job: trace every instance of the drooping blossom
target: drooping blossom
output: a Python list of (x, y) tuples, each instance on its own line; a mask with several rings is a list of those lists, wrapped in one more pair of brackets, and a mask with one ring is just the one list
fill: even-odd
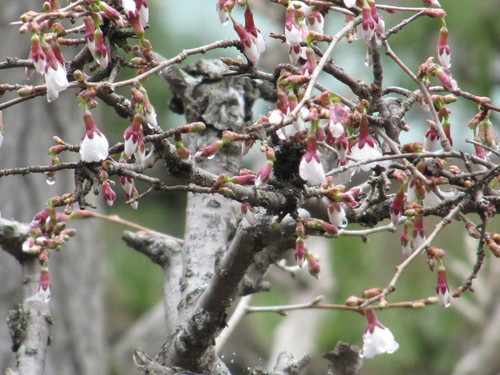
[[(359, 131), (359, 139), (352, 145), (350, 152), (350, 157), (358, 162), (363, 162), (378, 159), (383, 155), (378, 143), (378, 141), (369, 134), (369, 123), (366, 114), (363, 114), (361, 120)], [(359, 169), (363, 171), (370, 171), (376, 165), (386, 166), (387, 162), (375, 162), (373, 163), (366, 163), (359, 166)], [(350, 160), (348, 164), (352, 163)]]
[(267, 182), (273, 169), (274, 162), (276, 161), (276, 158), (274, 149), (270, 147), (266, 147), (266, 161), (264, 165), (257, 174), (257, 176), (255, 180), (255, 186), (258, 187)]
[(323, 33), (324, 29), (324, 19), (323, 15), (319, 12), (314, 12), (306, 17), (306, 25), (308, 30), (314, 32), (321, 34)]
[(302, 268), (305, 262), (306, 258), (307, 246), (305, 243), (303, 238), (299, 237), (297, 237), (295, 245), (295, 250), (294, 257), (297, 264), (300, 268)]
[(256, 221), (255, 220), (255, 212), (254, 208), (250, 206), (251, 205), (247, 202), (243, 202), (241, 205), (241, 211), (245, 219), (250, 226), (255, 226)]
[(263, 51), (263, 47), (258, 40), (256, 40), (254, 36), (246, 30), (244, 26), (236, 21), (233, 21), (233, 25), (234, 29), (237, 33), (240, 39), (242, 49), (244, 54), (251, 63), (255, 64), (259, 60), (260, 56)]
[(325, 173), (316, 149), (316, 137), (310, 136), (307, 140), (306, 153), (302, 157), (299, 166), (299, 174), (302, 179), (308, 183), (312, 185), (318, 185), (326, 183), (326, 178)]
[(124, 21), (122, 17), (118, 11), (103, 1), (99, 1), (99, 6), (106, 16), (109, 19), (113, 22), (119, 27), (124, 27), (125, 25)]
[(142, 6), (142, 1), (139, 5), (141, 6), (141, 11), (140, 13), (136, 0), (122, 0), (122, 6), (124, 10), (125, 16), (129, 24), (134, 30), (137, 35), (142, 38), (144, 37), (144, 28), (147, 23), (148, 13), (147, 2), (145, 7)]
[(124, 135), (125, 143), (124, 148), (124, 152), (129, 159), (134, 154), (137, 164), (141, 164), (144, 160), (145, 156), (145, 147), (143, 134), (142, 123), (144, 120), (144, 116), (140, 113), (136, 113), (134, 117), (130, 126), (125, 130)]
[(100, 27), (95, 25), (94, 20), (90, 17), (85, 17), (84, 21), (86, 28), (85, 40), (88, 48), (96, 61), (101, 67), (107, 67), (109, 60), (109, 55), (104, 36)]
[(90, 111), (85, 110), (83, 116), (86, 129), (83, 139), (80, 145), (80, 157), (83, 162), (99, 162), (106, 159), (108, 156), (108, 151), (109, 145), (107, 140), (103, 133), (96, 126)]
[(370, 6), (369, 1), (363, 0), (362, 15), (362, 20), (361, 27), (358, 31), (359, 36), (361, 37), (367, 46), (369, 46), (372, 38), (375, 32), (376, 25), (376, 21), (374, 19), (372, 14), (372, 10)]
[(447, 282), (446, 271), (444, 265), (439, 265), (437, 273), (437, 278), (436, 291), (439, 302), (441, 306), (446, 308), (451, 305), (451, 296), (449, 287)]
[(308, 270), (309, 274), (317, 279), (319, 279), (320, 271), (321, 269), (319, 264), (315, 256), (315, 255), (308, 251), (307, 250), (306, 255)]
[(448, 44), (448, 30), (446, 26), (440, 28), (437, 47), (438, 58), (441, 65), (445, 68), (449, 69), (451, 65), (451, 59), (450, 57), (451, 53), (450, 48)]
[(64, 66), (64, 61), (60, 55), (55, 42), (49, 46), (47, 43), (42, 43), (42, 48), (46, 58), (45, 71), (44, 76), (47, 89), (47, 101), (50, 102), (58, 98), (59, 92), (65, 90), (69, 85), (66, 75), (66, 70)]
[(49, 271), (48, 267), (44, 266), (43, 266), (40, 272), (39, 286), (37, 296), (36, 298), (41, 300), (47, 303), (50, 299), (51, 293), (51, 284)]
[(303, 13), (295, 8), (291, 1), (288, 6), (286, 11), (285, 24), (285, 41), (290, 47), (299, 46), (302, 41), (304, 41), (304, 28), (305, 26), (304, 21), (304, 17)]
[(390, 209), (391, 221), (393, 225), (397, 225), (403, 213), (404, 206), (405, 194), (404, 185), (401, 185), (400, 189), (398, 191), (395, 196), (393, 201), (390, 206)]
[(439, 139), (439, 134), (435, 127), (434, 123), (428, 121), (429, 128), (425, 134), (424, 137), (424, 150), (427, 151), (434, 151), (435, 149), (436, 144)]
[(328, 200), (327, 205), (327, 212), (329, 219), (330, 223), (334, 225), (339, 228), (343, 228), (347, 225), (347, 221), (346, 214), (343, 203), (334, 201)]
[(30, 55), (34, 63), (35, 69), (39, 74), (44, 75), (45, 73), (45, 69), (47, 62), (47, 58), (41, 46), (40, 37), (36, 33), (32, 33)]
[[(126, 200), (129, 200), (138, 196), (138, 192), (135, 186), (134, 179), (130, 177), (126, 176), (120, 176), (120, 184), (121, 184), (126, 196)], [(130, 205), (133, 209), (137, 209), (138, 207), (138, 203), (137, 201), (133, 201)]]
[(109, 181), (105, 181), (102, 185), (102, 188), (103, 196), (106, 201), (107, 205), (111, 207), (116, 199), (116, 194), (111, 187)]
[(364, 358), (372, 358), (376, 355), (385, 353), (392, 354), (399, 348), (399, 346), (392, 333), (387, 327), (383, 326), (377, 318), (373, 309), (367, 309), (365, 312), (368, 322), (368, 326), (363, 336), (363, 347), (360, 356)]
[(439, 78), (442, 84), (445, 89), (450, 91), (454, 91), (458, 90), (458, 85), (455, 79), (453, 79), (452, 75), (449, 69), (444, 67), (437, 66), (435, 71), (435, 75)]

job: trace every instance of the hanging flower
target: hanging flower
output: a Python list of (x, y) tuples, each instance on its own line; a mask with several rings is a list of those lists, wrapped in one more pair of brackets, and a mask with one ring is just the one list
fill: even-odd
[(241, 211), (248, 224), (251, 226), (255, 226), (255, 210), (250, 205), (248, 202), (243, 202), (241, 205)]
[(330, 223), (334, 225), (339, 228), (344, 228), (347, 224), (346, 212), (343, 206), (343, 203), (334, 201), (328, 200), (327, 205), (327, 211)]
[(299, 46), (302, 41), (304, 40), (302, 27), (304, 27), (303, 14), (295, 8), (291, 1), (288, 6), (286, 11), (285, 26), (285, 38), (286, 42), (290, 47)]
[[(352, 147), (350, 154), (351, 158), (359, 162), (373, 160), (377, 159), (383, 156), (382, 152), (378, 144), (378, 141), (369, 134), (369, 123), (366, 114), (363, 113), (360, 126), (359, 137)], [(364, 171), (370, 171), (376, 165), (386, 166), (387, 162), (376, 162), (374, 163), (367, 163), (360, 166), (358, 168)], [(353, 163), (350, 160), (349, 164)]]
[(144, 160), (145, 156), (145, 145), (143, 136), (142, 123), (144, 120), (144, 116), (140, 113), (136, 113), (134, 117), (130, 126), (125, 130), (124, 135), (125, 143), (124, 148), (124, 152), (129, 159), (133, 154), (137, 163), (141, 165)]
[(45, 53), (42, 48), (39, 36), (33, 32), (31, 40), (31, 46), (30, 55), (35, 65), (35, 69), (39, 74), (44, 75), (46, 66), (47, 60)]
[(94, 20), (90, 17), (85, 17), (84, 21), (86, 28), (85, 40), (87, 44), (87, 46), (95, 60), (101, 67), (107, 67), (109, 60), (109, 56), (107, 48), (105, 39), (100, 26), (94, 24)]
[(314, 254), (313, 254), (308, 251), (306, 254), (308, 269), (309, 274), (317, 279), (319, 279), (320, 271), (320, 266)]
[(297, 264), (300, 268), (302, 268), (306, 259), (307, 246), (306, 245), (303, 238), (299, 236), (296, 240), (294, 257)]
[(58, 98), (59, 92), (65, 90), (69, 85), (66, 75), (66, 70), (64, 66), (64, 61), (60, 55), (60, 51), (57, 50), (58, 45), (54, 42), (50, 47), (47, 43), (43, 43), (42, 48), (45, 54), (47, 60), (44, 77), (47, 88), (47, 101), (50, 102)]
[(399, 348), (399, 344), (396, 342), (392, 333), (389, 329), (382, 325), (377, 318), (373, 309), (367, 309), (365, 312), (368, 322), (368, 326), (363, 336), (363, 348), (360, 354), (361, 357), (366, 358), (372, 358), (376, 355), (385, 353), (392, 354)]
[(444, 265), (440, 265), (437, 272), (437, 278), (436, 291), (439, 302), (441, 306), (446, 308), (451, 305), (451, 299), (450, 290), (447, 282), (446, 271)]
[(80, 157), (83, 162), (99, 162), (106, 159), (108, 156), (108, 151), (109, 145), (105, 136), (98, 129), (95, 124), (90, 111), (85, 110), (83, 117), (85, 122), (86, 130), (84, 137), (80, 145)]
[[(120, 176), (120, 184), (121, 184), (126, 196), (126, 200), (129, 200), (138, 196), (138, 192), (135, 186), (133, 178), (126, 176)], [(130, 204), (133, 209), (137, 209), (138, 207), (138, 203), (139, 202), (135, 201)]]
[(451, 54), (449, 45), (448, 44), (448, 30), (446, 26), (444, 26), (440, 29), (437, 48), (438, 56), (441, 65), (445, 68), (449, 69), (451, 65), (451, 61), (450, 54)]
[(41, 270), (40, 275), (38, 292), (38, 296), (42, 301), (47, 302), (50, 300), (51, 293), (50, 292), (51, 283), (50, 278), (49, 271), (48, 267), (44, 266)]
[(106, 201), (107, 205), (111, 207), (116, 199), (116, 194), (111, 187), (109, 181), (105, 181), (102, 185), (102, 190), (104, 198)]
[(326, 178), (324, 170), (319, 157), (316, 150), (316, 138), (311, 136), (307, 139), (307, 148), (306, 153), (302, 156), (301, 161), (299, 167), (299, 174), (302, 179), (312, 185), (318, 185), (326, 183)]
[(255, 186), (258, 187), (267, 182), (269, 178), (273, 168), (274, 163), (276, 160), (275, 153), (273, 149), (271, 147), (267, 147), (266, 150), (266, 157), (267, 159), (264, 165), (261, 169), (257, 174), (257, 176), (255, 180)]
[(264, 49), (263, 40), (257, 38), (245, 29), (242, 24), (238, 23), (237, 21), (233, 21), (233, 25), (234, 29), (237, 33), (240, 39), (241, 46), (244, 54), (250, 62), (254, 64), (259, 60), (260, 56)]

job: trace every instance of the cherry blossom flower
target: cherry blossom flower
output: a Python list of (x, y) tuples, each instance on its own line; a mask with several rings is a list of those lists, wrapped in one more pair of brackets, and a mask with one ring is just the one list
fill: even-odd
[(250, 205), (248, 202), (243, 202), (241, 205), (241, 211), (245, 219), (250, 226), (255, 226), (255, 210)]
[(244, 26), (236, 21), (233, 21), (233, 26), (238, 35), (239, 36), (244, 55), (246, 56), (249, 61), (255, 64), (259, 59), (261, 54), (263, 51), (263, 46), (261, 43), (260, 39), (256, 39), (251, 33), (247, 31)]
[(104, 198), (105, 199), (108, 206), (113, 206), (113, 204), (116, 199), (116, 194), (111, 187), (109, 181), (106, 181), (101, 185)]
[(274, 163), (276, 160), (275, 152), (273, 148), (269, 147), (266, 147), (266, 159), (267, 159), (264, 165), (261, 169), (257, 174), (257, 176), (255, 180), (255, 186), (258, 187), (267, 182), (269, 178), (273, 168)]
[(317, 185), (326, 183), (326, 178), (324, 170), (319, 157), (316, 150), (316, 137), (309, 137), (307, 141), (307, 148), (306, 153), (302, 156), (301, 161), (299, 165), (299, 174), (302, 179), (312, 185)]
[[(350, 157), (358, 162), (360, 162), (377, 159), (383, 155), (378, 143), (378, 141), (369, 134), (369, 125), (367, 116), (363, 113), (361, 121), (358, 140), (355, 142), (350, 151)], [(383, 166), (387, 165), (387, 162), (376, 162), (372, 163), (366, 163), (358, 167), (363, 171), (369, 171), (374, 168), (375, 165), (379, 165)], [(354, 164), (350, 160), (348, 164)]]
[(145, 156), (145, 147), (143, 135), (142, 124), (144, 120), (144, 116), (140, 113), (136, 113), (134, 117), (130, 126), (125, 130), (124, 135), (125, 143), (124, 148), (124, 152), (126, 156), (130, 158), (134, 154), (137, 163), (141, 165), (144, 160)]
[[(138, 196), (138, 192), (135, 186), (134, 179), (130, 177), (126, 176), (120, 176), (120, 184), (121, 184), (126, 196), (126, 200), (129, 200)], [(130, 204), (133, 209), (137, 209), (138, 207), (138, 203), (139, 202), (135, 201)]]
[(295, 8), (290, 1), (286, 11), (285, 26), (285, 41), (290, 47), (299, 46), (304, 39), (303, 35), (304, 19), (303, 14)]
[(427, 151), (431, 151), (435, 150), (436, 144), (439, 139), (439, 134), (436, 129), (434, 123), (430, 122), (428, 122), (429, 128), (425, 134), (424, 137), (424, 150)]
[(47, 58), (42, 48), (39, 36), (34, 32), (31, 39), (31, 46), (30, 55), (35, 65), (35, 69), (39, 74), (44, 75), (45, 73), (45, 69), (47, 62)]
[(437, 277), (436, 291), (439, 302), (441, 306), (446, 308), (451, 305), (451, 299), (450, 290), (447, 282), (446, 271), (445, 267), (442, 265), (440, 265), (437, 272), (438, 276)]
[(327, 205), (327, 212), (329, 219), (330, 223), (334, 225), (339, 228), (344, 228), (347, 224), (346, 213), (343, 204), (344, 203), (328, 200)]
[(375, 32), (376, 22), (373, 18), (372, 14), (372, 10), (368, 1), (364, 0), (363, 1), (362, 16), (362, 20), (361, 27), (358, 31), (359, 36), (363, 39), (366, 45), (369, 46), (372, 38)]
[(450, 54), (451, 54), (449, 45), (448, 44), (448, 30), (445, 25), (440, 29), (437, 48), (438, 56), (441, 65), (445, 68), (449, 69), (451, 65), (451, 61)]
[(394, 199), (390, 206), (390, 210), (391, 220), (392, 224), (397, 225), (403, 213), (405, 195), (404, 186), (403, 184), (396, 194)]
[(307, 246), (304, 241), (304, 239), (299, 236), (296, 240), (294, 257), (297, 264), (300, 268), (302, 268), (306, 259)]
[(314, 32), (321, 34), (323, 34), (324, 30), (324, 18), (320, 12), (315, 12), (306, 17), (306, 25), (308, 30)]
[(368, 322), (368, 326), (363, 336), (363, 348), (360, 354), (361, 358), (372, 358), (376, 355), (385, 353), (392, 354), (399, 348), (399, 344), (396, 341), (391, 331), (386, 327), (381, 324), (377, 318), (373, 309), (367, 309), (365, 312)]
[(255, 181), (255, 186), (258, 187), (267, 182), (269, 178), (272, 171), (274, 162), (270, 160), (266, 160), (265, 164), (264, 165), (258, 173), (256, 178)]
[(309, 274), (317, 279), (319, 279), (320, 271), (320, 266), (316, 258), (313, 254), (308, 251), (307, 250), (306, 255), (308, 270)]
[(50, 47), (47, 43), (42, 43), (42, 48), (46, 58), (45, 71), (44, 76), (47, 89), (47, 101), (50, 102), (58, 98), (59, 92), (65, 90), (69, 85), (66, 75), (66, 70), (64, 66), (64, 61), (60, 55), (60, 51), (58, 51), (57, 44), (53, 43)]
[(89, 110), (85, 110), (83, 117), (85, 122), (86, 130), (84, 137), (80, 145), (80, 157), (83, 162), (99, 162), (106, 159), (108, 156), (108, 151), (109, 145), (107, 139), (96, 126)]
[(122, 17), (118, 11), (103, 1), (99, 1), (99, 6), (100, 8), (104, 13), (107, 17), (109, 19), (113, 22), (119, 27), (124, 27), (125, 25), (124, 21)]
[(442, 67), (437, 66), (436, 71), (435, 69), (435, 74), (440, 80), (442, 84), (445, 89), (450, 91), (454, 91), (458, 90), (458, 85), (455, 79), (453, 79), (450, 71), (448, 68)]
[(107, 67), (109, 60), (109, 55), (104, 36), (100, 27), (95, 25), (91, 17), (85, 17), (84, 20), (86, 28), (85, 40), (90, 51), (92, 55), (98, 64), (102, 67)]
[(42, 301), (47, 302), (50, 300), (51, 293), (50, 292), (51, 283), (50, 278), (49, 271), (48, 267), (45, 266), (41, 268), (40, 274), (39, 285), (37, 298), (40, 298)]

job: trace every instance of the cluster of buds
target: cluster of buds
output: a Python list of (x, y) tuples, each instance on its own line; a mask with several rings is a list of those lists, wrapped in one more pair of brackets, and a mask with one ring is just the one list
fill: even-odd
[[(72, 212), (72, 205), (74, 198), (72, 194), (66, 194), (61, 197), (55, 196), (48, 200), (44, 208), (34, 216), (31, 225), (29, 236), (22, 245), (23, 252), (38, 257), (41, 267), (38, 292), (30, 298), (48, 302), (50, 298), (50, 279), (48, 266), (49, 250), (60, 250), (63, 244), (76, 234), (75, 229), (66, 229), (66, 222), (69, 217), (68, 214)], [(65, 212), (61, 213), (57, 212), (56, 207), (65, 206)]]
[(294, 258), (300, 268), (302, 268), (306, 262), (307, 264), (310, 275), (316, 278), (319, 278), (320, 270), (320, 266), (316, 256), (310, 252), (305, 242), (306, 237), (304, 224), (301, 222), (297, 222), (296, 227), (296, 240)]
[(481, 106), (479, 113), (474, 116), (468, 123), (468, 127), (473, 130), (474, 141), (480, 144), (474, 144), (476, 155), (482, 159), (488, 160), (488, 154), (485, 150), (481, 145), (485, 145), (489, 148), (496, 149), (500, 149), (500, 143), (498, 138), (494, 130), (493, 124), (491, 123), (490, 118), (491, 111)]
[(435, 63), (433, 57), (430, 57), (426, 62), (419, 67), (419, 76), (423, 78), (425, 84), (428, 86), (430, 77), (437, 77), (441, 82), (445, 90), (452, 91), (452, 92), (458, 90), (458, 86), (457, 82), (453, 78), (450, 70), (447, 68)]
[(109, 176), (105, 168), (100, 168), (98, 176), (101, 184), (101, 188), (103, 196), (108, 206), (113, 206), (114, 202), (116, 199), (116, 194), (112, 188), (111, 186), (115, 184), (114, 183), (113, 181), (109, 179)]
[(238, 5), (245, 7), (244, 17), (245, 21), (245, 25), (244, 26), (235, 19), (232, 14), (232, 11), (236, 4), (236, 0), (218, 0), (216, 6), (221, 23), (226, 24), (230, 18), (231, 20), (235, 31), (240, 39), (241, 49), (244, 54), (251, 63), (256, 64), (262, 54), (265, 50), (265, 42), (259, 29), (255, 25), (253, 14), (249, 4), (248, 0), (242, 1), (238, 1)]
[(129, 204), (133, 209), (137, 209), (138, 207), (138, 201), (135, 199), (139, 196), (137, 189), (136, 190), (134, 179), (130, 177), (126, 176), (120, 176), (119, 180), (122, 187), (124, 191), (126, 196), (126, 201), (131, 200), (133, 201)]

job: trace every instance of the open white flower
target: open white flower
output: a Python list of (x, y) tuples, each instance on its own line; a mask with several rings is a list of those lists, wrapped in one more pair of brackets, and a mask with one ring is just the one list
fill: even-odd
[(375, 326), (371, 328), (373, 329), (368, 328), (363, 336), (363, 348), (360, 356), (366, 358), (372, 358), (376, 355), (386, 353), (391, 354), (397, 350), (399, 346), (392, 333), (389, 329), (380, 324)]

